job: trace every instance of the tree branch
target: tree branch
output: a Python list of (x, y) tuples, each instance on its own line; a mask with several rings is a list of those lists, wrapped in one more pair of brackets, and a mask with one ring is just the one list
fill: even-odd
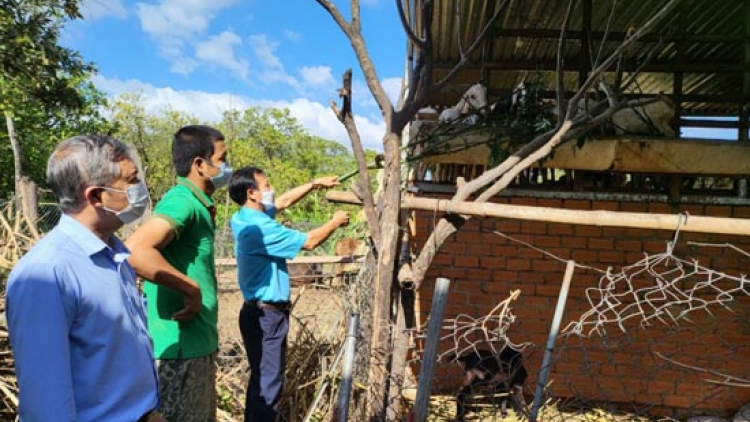
[(395, 0), (396, 2), (400, 20), (403, 28), (408, 38), (417, 48), (424, 49), (424, 41), (417, 36), (413, 31), (406, 17), (403, 6), (403, 0)]
[(365, 154), (352, 112), (351, 107), (351, 100), (352, 90), (351, 86), (352, 78), (352, 70), (348, 69), (342, 76), (342, 86), (339, 90), (339, 95), (342, 99), (342, 105), (341, 110), (337, 110), (333, 102), (331, 106), (339, 119), (343, 124), (348, 134), (352, 144), (352, 148), (357, 162), (358, 169), (360, 176), (360, 192), (367, 220), (370, 226), (372, 239), (377, 246), (381, 240), (380, 223), (375, 208), (374, 199), (370, 188), (371, 181), (366, 161)]
[(333, 3), (328, 0), (316, 0), (332, 17), (342, 30), (348, 36), (351, 30), (351, 26), (350, 25), (343, 16)]

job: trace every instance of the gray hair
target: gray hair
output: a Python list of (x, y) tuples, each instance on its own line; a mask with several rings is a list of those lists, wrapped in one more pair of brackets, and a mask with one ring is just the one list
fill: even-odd
[(72, 137), (59, 144), (52, 153), (48, 161), (46, 174), (48, 183), (52, 191), (58, 199), (62, 213), (78, 211), (84, 204), (85, 200), (83, 193), (88, 186), (106, 186), (118, 178), (122, 174), (119, 162), (125, 159), (132, 160), (140, 170), (140, 160), (135, 150), (121, 141), (105, 135), (92, 134)]

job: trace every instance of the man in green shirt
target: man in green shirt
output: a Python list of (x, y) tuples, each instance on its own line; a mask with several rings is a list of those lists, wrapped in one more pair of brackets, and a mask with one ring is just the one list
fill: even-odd
[(218, 343), (217, 322), (218, 318), (217, 287), (214, 259), (215, 210), (211, 195), (215, 190), (225, 185), (233, 173), (226, 162), (226, 148), (223, 135), (217, 130), (206, 126), (192, 125), (181, 128), (174, 136), (172, 147), (172, 158), (178, 177), (177, 184), (166, 193), (156, 206), (153, 217), (130, 236), (126, 243), (132, 252), (130, 262), (138, 274), (146, 280), (144, 291), (147, 301), (149, 330), (154, 340), (154, 352), (157, 363), (163, 414), (166, 420), (184, 422), (213, 422), (216, 418), (215, 378)]

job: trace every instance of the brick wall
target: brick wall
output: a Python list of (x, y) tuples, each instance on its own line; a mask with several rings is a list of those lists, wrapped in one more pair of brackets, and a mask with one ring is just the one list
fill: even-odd
[[(533, 390), (566, 265), (537, 251), (497, 235), (493, 231), (502, 232), (564, 259), (573, 259), (579, 264), (605, 269), (610, 266), (616, 270), (640, 260), (647, 254), (663, 253), (674, 232), (588, 226), (489, 218), (474, 218), (447, 240), (436, 257), (417, 296), (418, 321), (424, 322), (429, 312), (435, 277), (446, 277), (452, 281), (444, 318), (452, 318), (461, 313), (477, 317), (485, 315), (512, 290), (521, 289), (521, 296), (512, 307), (517, 318), (509, 334), (514, 342), (531, 342), (534, 346), (525, 351), (530, 378), (526, 385), (529, 393)], [(559, 341), (549, 379), (554, 380), (552, 392), (557, 397), (583, 397), (630, 409), (650, 407), (650, 413), (678, 415), (716, 413), (726, 416), (750, 401), (750, 389), (729, 387), (706, 382), (710, 374), (684, 369), (658, 357), (657, 352), (683, 363), (750, 379), (750, 310), (750, 285), (743, 292), (733, 292), (732, 312), (719, 308), (711, 308), (712, 316), (703, 310), (691, 313), (692, 323), (685, 322), (671, 328), (658, 322), (643, 330), (629, 322), (627, 334), (622, 334), (611, 325), (606, 339), (569, 337)], [(685, 205), (675, 209), (664, 203), (635, 203), (519, 197), (497, 199), (501, 203), (587, 210), (603, 210), (669, 214), (684, 211), (696, 215), (750, 218), (750, 207), (701, 205)], [(729, 243), (750, 252), (750, 237), (681, 233), (674, 255), (698, 260), (703, 266), (734, 275), (750, 273), (750, 258), (730, 249), (690, 247), (686, 242)], [(589, 309), (584, 290), (598, 284), (601, 275), (593, 271), (576, 269), (563, 319), (562, 328)], [(416, 215), (418, 235), (412, 247), (419, 251), (438, 218), (431, 212), (419, 211)], [(455, 367), (440, 365), (436, 377), (436, 390), (455, 390), (459, 373)], [(647, 277), (633, 282), (654, 282)], [(445, 341), (440, 346), (444, 349), (450, 346)]]

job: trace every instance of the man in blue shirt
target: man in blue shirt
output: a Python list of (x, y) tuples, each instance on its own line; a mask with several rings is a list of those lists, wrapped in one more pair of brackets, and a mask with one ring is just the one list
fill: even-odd
[(26, 422), (102, 422), (164, 422), (154, 410), (159, 404), (157, 383), (151, 339), (147, 330), (143, 298), (136, 287), (134, 271), (126, 261), (130, 252), (114, 234), (122, 225), (137, 220), (149, 205), (149, 194), (138, 170), (138, 157), (133, 149), (111, 137), (91, 135), (75, 137), (61, 143), (48, 160), (47, 177), (51, 189), (58, 199), (63, 214), (58, 225), (41, 239), (19, 262), (11, 272), (7, 288), (7, 317), (20, 391), (19, 404), (20, 420)]
[(291, 190), (274, 200), (274, 191), (266, 176), (259, 168), (245, 167), (235, 172), (230, 183), (229, 192), (232, 199), (242, 207), (231, 219), (238, 270), (238, 281), (245, 300), (239, 316), (241, 331), (251, 370), (245, 406), (245, 422), (272, 422), (276, 420), (283, 383), (286, 343), (288, 328), (290, 289), (286, 260), (294, 258), (302, 249), (312, 250), (330, 236), (337, 228), (348, 224), (349, 216), (347, 212), (337, 211), (329, 222), (307, 233), (289, 229), (274, 220), (275, 214), (294, 204), (314, 189), (339, 185), (335, 176), (320, 178)]

